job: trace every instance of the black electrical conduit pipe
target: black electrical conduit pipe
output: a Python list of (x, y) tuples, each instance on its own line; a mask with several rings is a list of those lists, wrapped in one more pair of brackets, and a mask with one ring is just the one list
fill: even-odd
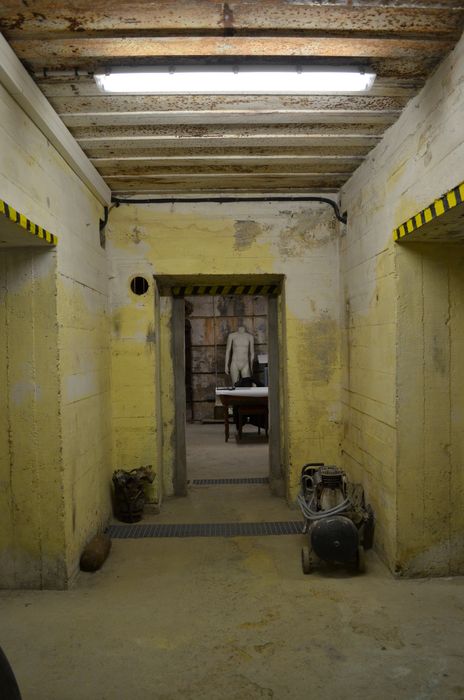
[[(330, 205), (333, 209), (337, 220), (343, 224), (347, 223), (347, 213), (341, 214), (338, 204), (333, 200), (325, 197), (311, 196), (290, 196), (270, 196), (248, 197), (236, 197), (226, 196), (222, 197), (162, 198), (143, 198), (135, 199), (112, 196), (112, 201), (113, 205), (118, 206), (121, 204), (166, 204), (189, 203), (219, 203), (262, 202), (321, 202)], [(109, 213), (105, 207), (105, 219), (100, 222), (100, 230), (103, 230), (106, 225)]]

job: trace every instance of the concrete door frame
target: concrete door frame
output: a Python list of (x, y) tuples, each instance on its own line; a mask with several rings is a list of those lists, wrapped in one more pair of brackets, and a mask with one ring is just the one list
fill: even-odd
[(175, 413), (174, 472), (173, 477), (174, 495), (179, 496), (187, 496), (187, 470), (186, 447), (186, 399), (185, 376), (185, 306), (184, 297), (173, 299), (171, 324), (172, 328), (172, 353), (174, 372), (174, 391)]
[[(282, 497), (285, 493), (281, 435), (283, 423), (281, 413), (281, 396), (282, 388), (280, 359), (283, 355), (282, 350), (282, 334), (278, 331), (283, 326), (281, 316), (283, 307), (280, 303), (284, 278), (278, 276), (279, 290), (278, 295), (268, 296), (268, 341), (269, 383), (271, 390), (269, 396), (269, 476), (271, 492)], [(173, 482), (174, 496), (185, 496), (187, 492), (186, 427), (185, 358), (185, 305), (183, 296), (172, 296), (172, 312), (170, 323), (171, 331), (171, 353), (174, 384), (173, 401), (174, 407), (173, 472)], [(169, 275), (169, 278), (154, 275), (157, 289), (157, 296), (171, 296), (173, 287), (186, 282), (182, 276)], [(237, 283), (246, 284), (245, 276), (237, 275)], [(259, 284), (260, 275), (254, 275), (251, 282), (255, 285)], [(192, 284), (201, 284), (203, 277), (199, 274), (196, 281), (194, 276)], [(220, 283), (226, 276), (215, 275), (216, 285)], [(269, 282), (269, 275), (262, 275), (262, 285)], [(233, 283), (235, 276), (227, 275), (227, 284)], [(161, 388), (157, 386), (157, 394)]]

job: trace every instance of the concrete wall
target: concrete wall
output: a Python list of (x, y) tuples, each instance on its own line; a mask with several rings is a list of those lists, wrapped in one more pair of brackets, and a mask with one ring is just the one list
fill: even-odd
[(58, 363), (58, 329), (56, 319), (56, 255), (54, 251), (22, 248), (0, 252), (0, 305), (2, 309), (1, 358), (1, 439), (0, 465), (2, 526), (0, 530), (0, 573), (2, 585), (26, 587), (47, 587), (66, 578), (64, 530), (65, 515), (60, 452), (61, 444)]
[(348, 210), (349, 221), (341, 246), (341, 285), (344, 314), (343, 373), (343, 463), (353, 476), (362, 480), (378, 515), (377, 546), (392, 569), (407, 575), (464, 571), (464, 539), (462, 471), (463, 445), (463, 372), (457, 354), (462, 348), (462, 253), (448, 244), (409, 245), (392, 243), (392, 229), (464, 180), (464, 135), (463, 131), (464, 95), (464, 40), (444, 62), (342, 190), (342, 208)]
[(0, 423), (2, 506), (0, 585), (10, 587), (65, 587), (76, 571), (79, 555), (84, 543), (107, 519), (110, 507), (111, 435), (110, 425), (109, 348), (106, 257), (99, 244), (98, 222), (102, 212), (99, 204), (10, 96), (0, 86), (0, 197), (33, 221), (47, 228), (60, 238), (56, 251), (0, 252), (2, 296), (2, 332), (8, 325), (8, 333), (2, 333), (0, 387), (3, 404)]
[(398, 495), (397, 570), (406, 575), (456, 573), (464, 571), (464, 476), (462, 467), (464, 458), (464, 253), (462, 246), (429, 244), (404, 247), (398, 255), (397, 265), (400, 306), (398, 312), (397, 394), (398, 398)]
[[(462, 40), (343, 189), (342, 209), (348, 209), (349, 223), (341, 241), (339, 269), (339, 227), (325, 205), (271, 204), (122, 206), (112, 211), (108, 230), (108, 258), (100, 247), (98, 229), (101, 207), (7, 93), (0, 87), (0, 198), (60, 237), (56, 252), (0, 252), (0, 322), (5, 331), (0, 342), (0, 479), (1, 485), (0, 586), (65, 587), (73, 576), (83, 543), (106, 522), (110, 509), (110, 476), (112, 468), (153, 464), (158, 477), (153, 488), (153, 499), (172, 494), (174, 404), (169, 299), (157, 297), (153, 275), (285, 275), (279, 322), (281, 346), (283, 464), (289, 500), (295, 499), (301, 466), (306, 461), (338, 462), (343, 414), (342, 462), (351, 477), (362, 481), (378, 515), (377, 548), (393, 570), (407, 575), (464, 571), (463, 404), (463, 258), (460, 248), (392, 244), (392, 229), (464, 179), (464, 44)], [(151, 282), (147, 293), (139, 297), (130, 290), (130, 279), (142, 274)], [(342, 321), (343, 373), (340, 369), (340, 309)]]
[[(210, 274), (230, 276), (236, 274), (282, 274), (286, 275), (283, 307), (282, 368), (285, 415), (281, 421), (284, 434), (287, 492), (290, 499), (295, 499), (299, 484), (299, 472), (303, 463), (312, 460), (338, 461), (340, 418), (339, 387), (339, 347), (338, 230), (331, 209), (324, 205), (278, 205), (267, 203), (259, 205), (236, 204), (232, 205), (122, 206), (112, 211), (108, 228), (107, 249), (111, 258), (113, 349), (112, 379), (115, 434), (115, 464), (119, 467), (153, 462), (159, 478), (155, 497), (159, 499), (162, 483), (166, 494), (172, 493), (172, 432), (174, 409), (169, 323), (170, 304), (167, 298), (156, 307), (153, 283), (145, 295), (136, 297), (130, 290), (130, 281), (134, 275), (144, 275), (152, 281), (153, 275)], [(157, 367), (161, 367), (161, 404), (156, 402), (155, 377)], [(160, 334), (156, 332), (156, 310), (160, 315)]]

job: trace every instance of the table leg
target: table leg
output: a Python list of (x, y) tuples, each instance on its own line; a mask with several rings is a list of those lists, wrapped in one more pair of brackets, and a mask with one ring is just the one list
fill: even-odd
[(224, 408), (224, 420), (225, 438), (225, 442), (227, 442), (229, 438), (229, 410), (228, 403), (225, 403)]

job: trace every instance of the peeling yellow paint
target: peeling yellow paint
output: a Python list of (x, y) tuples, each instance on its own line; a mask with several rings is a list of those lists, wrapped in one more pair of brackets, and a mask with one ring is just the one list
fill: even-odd
[[(56, 313), (55, 276), (56, 255), (46, 259), (38, 257), (32, 249), (10, 250), (1, 256), (0, 277), (4, 301), (3, 318), (5, 332), (1, 336), (1, 355), (4, 365), (1, 394), (2, 433), (2, 448), (0, 452), (0, 469), (2, 526), (0, 530), (0, 564), (2, 579), (11, 586), (36, 587), (49, 585), (65, 577), (64, 546), (64, 497), (60, 482), (61, 473), (60, 450), (60, 418), (58, 404), (59, 386), (56, 371), (58, 363)], [(47, 299), (47, 303), (41, 304), (40, 299)]]
[(111, 414), (109, 384), (109, 335), (107, 305), (107, 265), (104, 251), (100, 247), (98, 224), (103, 208), (10, 95), (0, 85), (0, 120), (3, 132), (2, 158), (7, 167), (0, 169), (0, 192), (21, 213), (18, 223), (48, 241), (53, 240), (50, 230), (61, 239), (58, 247), (43, 246), (3, 249), (0, 254), (0, 318), (4, 331), (0, 335), (0, 580), (0, 587), (45, 588), (66, 588), (78, 569), (79, 556), (87, 540), (105, 526), (110, 515), (111, 437)]
[[(439, 244), (395, 246), (390, 233), (397, 228), (400, 240), (421, 221), (416, 212), (422, 212), (427, 223), (435, 217), (429, 205), (435, 199), (437, 214), (444, 209), (443, 200), (436, 199), (462, 181), (464, 142), (459, 138), (463, 99), (460, 86), (464, 57), (462, 44), (452, 63), (447, 59), (342, 190), (342, 206), (348, 210), (348, 224), (340, 255), (345, 313), (342, 347), (343, 463), (350, 476), (362, 482), (377, 515), (375, 546), (394, 572), (404, 575), (432, 575), (464, 572), (464, 485), (461, 466), (463, 450), (464, 380), (462, 354), (464, 350), (463, 255), (461, 247), (449, 243), (446, 250)], [(380, 260), (386, 261), (383, 272), (380, 267)]]
[[(283, 411), (281, 429), (288, 498), (295, 500), (301, 466), (308, 460), (337, 461), (340, 424), (337, 388), (339, 365), (337, 238), (332, 215), (325, 205), (291, 206), (282, 211), (276, 206), (258, 205), (237, 217), (225, 206), (167, 208), (157, 206), (121, 207), (113, 212), (108, 231), (108, 245), (112, 268), (112, 289), (113, 363), (112, 376), (115, 434), (125, 436), (115, 443), (115, 462), (119, 465), (130, 457), (134, 465), (141, 453), (155, 455), (161, 440), (163, 465), (156, 464), (155, 468), (166, 495), (172, 494), (174, 447), (174, 386), (170, 329), (170, 299), (161, 300), (160, 319), (159, 356), (161, 360), (160, 385), (155, 387), (156, 375), (153, 356), (147, 351), (146, 328), (153, 327), (155, 316), (154, 297), (149, 293), (138, 300), (126, 292), (131, 274), (144, 274), (152, 285), (153, 275), (219, 275), (233, 283), (235, 275), (282, 274), (286, 275), (284, 303), (281, 307), (286, 329), (281, 338)], [(155, 409), (156, 395), (161, 392), (161, 418)], [(144, 249), (133, 237), (134, 224), (143, 240)], [(124, 421), (129, 419), (131, 430), (125, 428)]]

